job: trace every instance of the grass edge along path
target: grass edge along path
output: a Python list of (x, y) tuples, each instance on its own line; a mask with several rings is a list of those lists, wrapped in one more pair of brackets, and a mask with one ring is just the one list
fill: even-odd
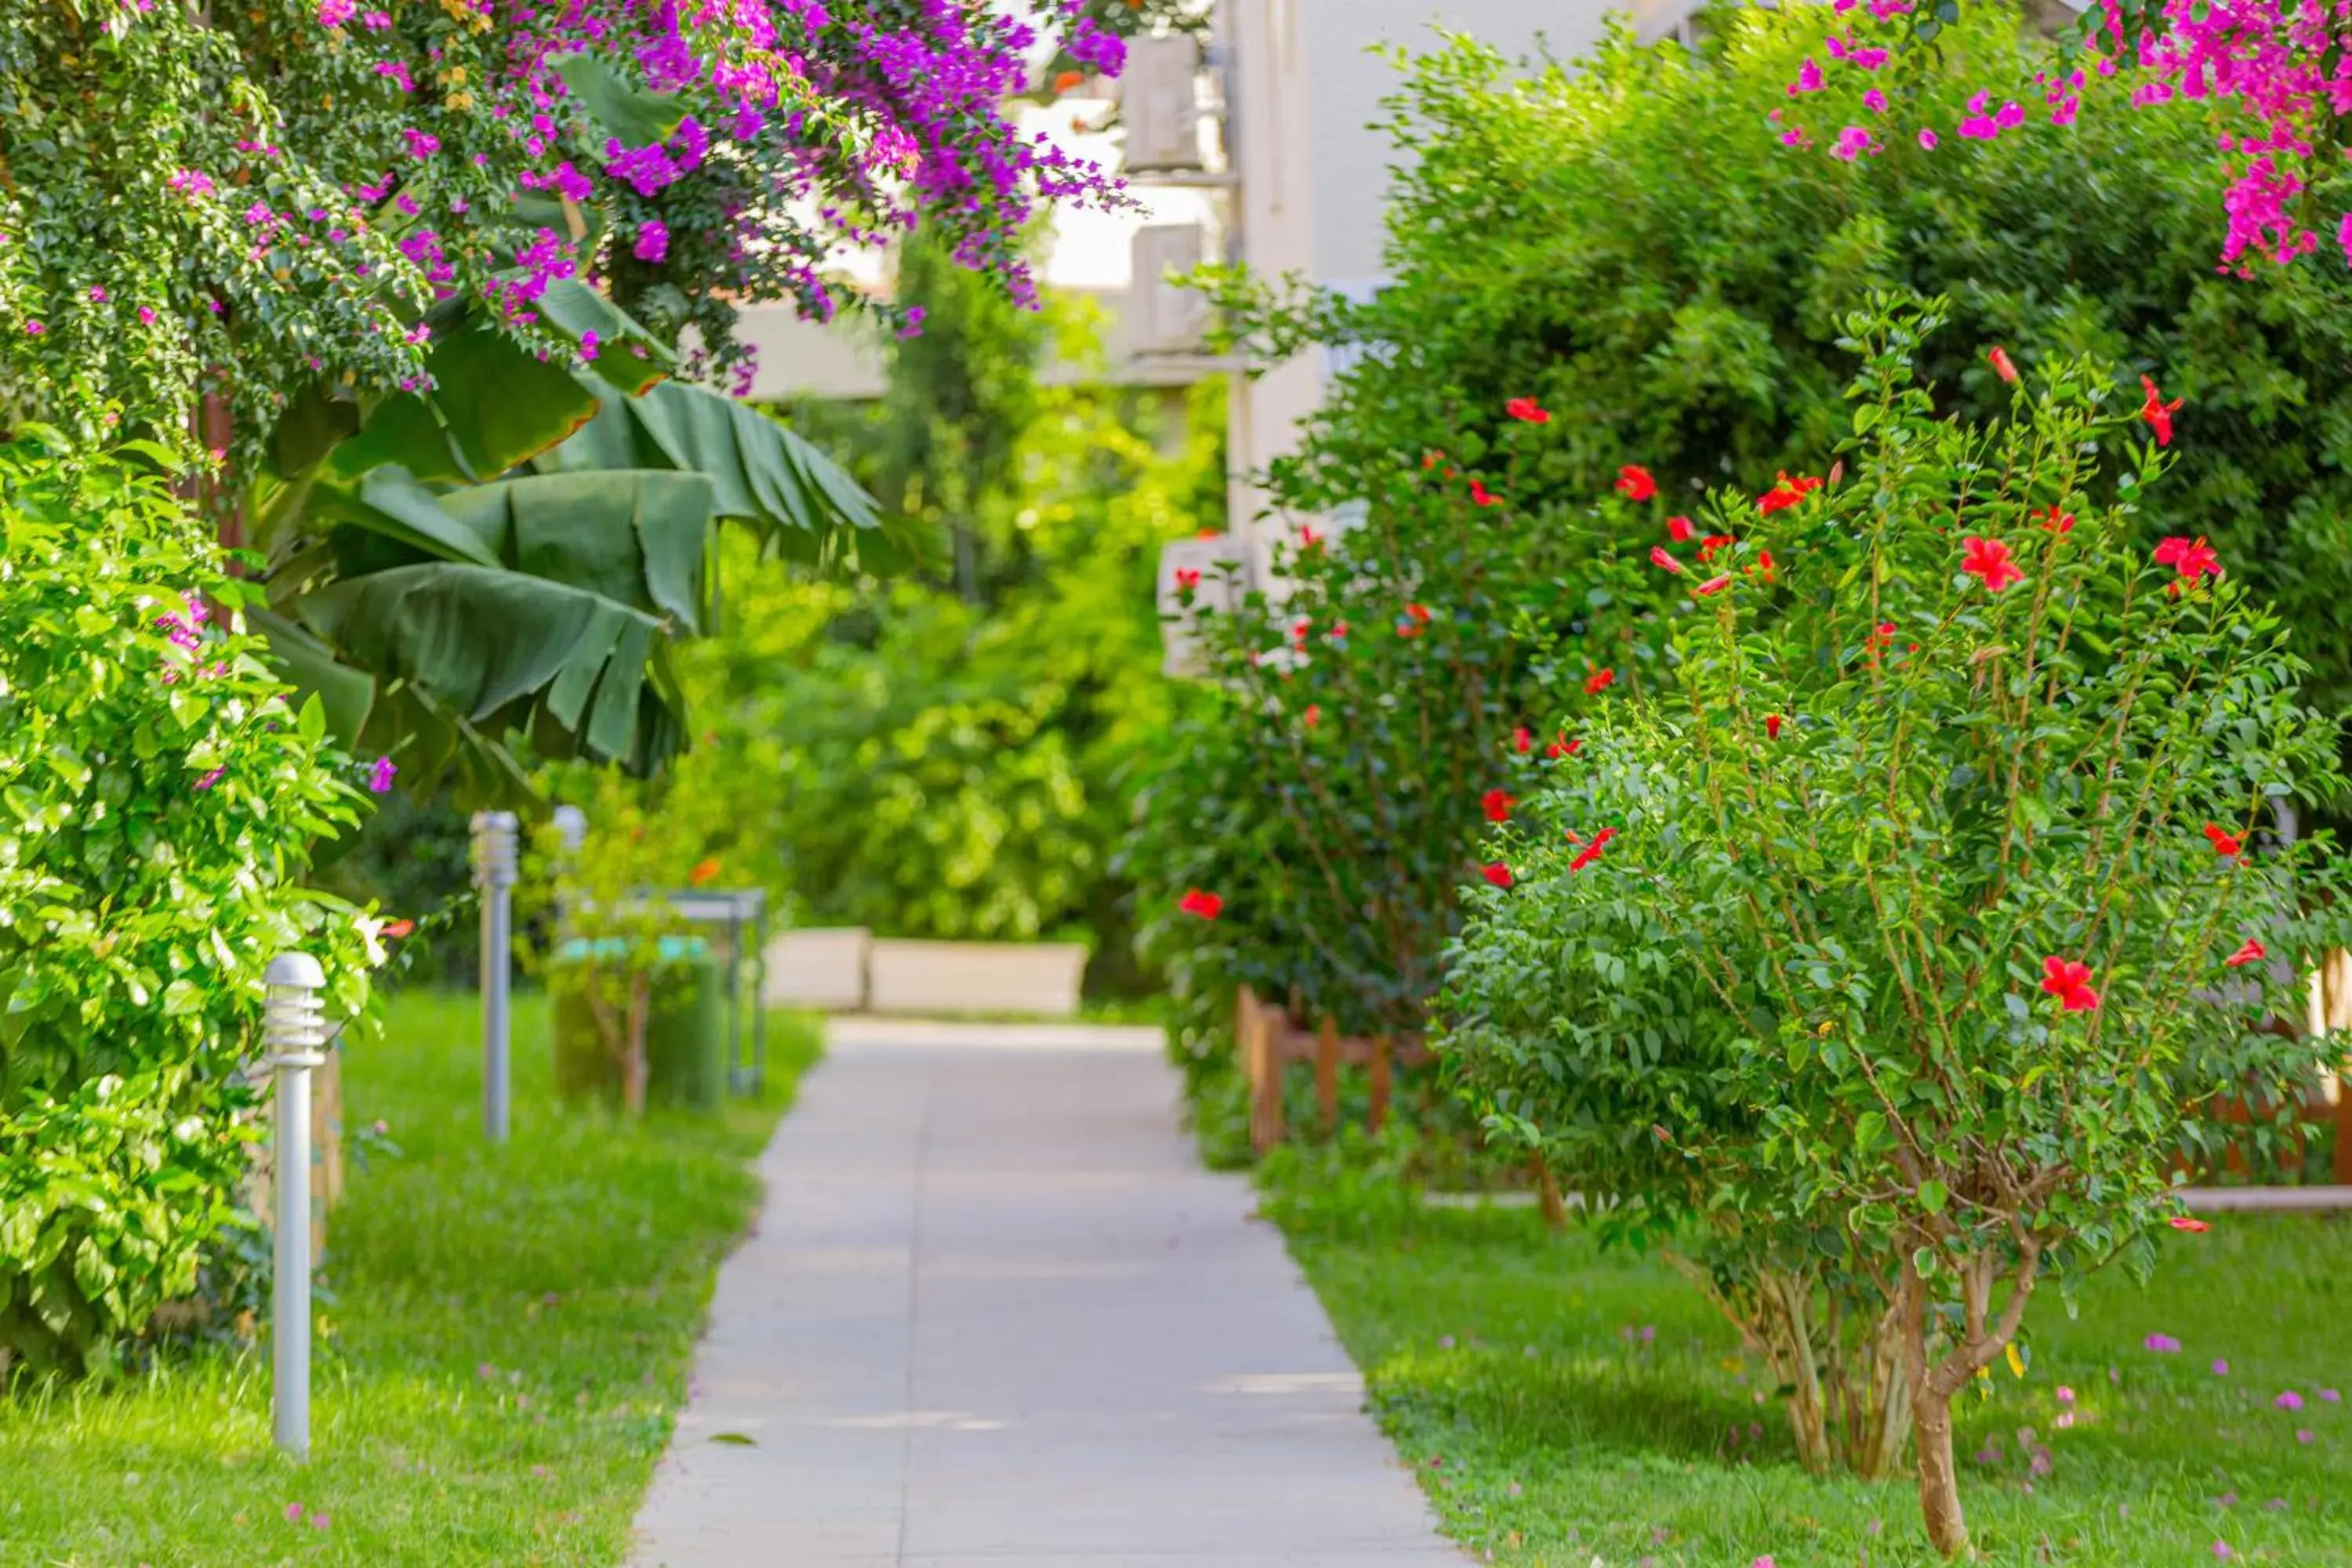
[(314, 1386), (312, 1460), (298, 1468), (270, 1447), (268, 1343), (175, 1347), (144, 1373), (116, 1383), (0, 1401), (0, 1568), (255, 1568), (269, 1564), (430, 1564), (436, 1568), (611, 1568), (625, 1557), (633, 1518), (684, 1399), (692, 1355), (720, 1261), (753, 1220), (761, 1193), (753, 1163), (818, 1048), (813, 1023), (785, 1015), (772, 1019), (768, 1094), (712, 1119), (656, 1112), (642, 1127), (554, 1100), (541, 996), (519, 997), (514, 1027), (515, 1112), (512, 1142), (493, 1151), (479, 1131), (479, 1038), (470, 995), (411, 992), (393, 1001), (381, 1042), (345, 1048), (346, 1136), (380, 1120), (395, 1150), (350, 1163), (348, 1194), (330, 1225)]
[[(1908, 1476), (1880, 1486), (1804, 1475), (1766, 1371), (1687, 1286), (1652, 1260), (1601, 1250), (1588, 1234), (1549, 1235), (1530, 1209), (1425, 1209), (1404, 1189), (1324, 1170), (1319, 1192), (1303, 1170), (1276, 1172), (1264, 1200), (1365, 1377), (1370, 1405), (1454, 1539), (1476, 1559), (1529, 1568), (1916, 1568), (1935, 1566)], [(2352, 1323), (2341, 1308), (2352, 1278), (2352, 1223), (2336, 1217), (2227, 1215), (2203, 1237), (2167, 1237), (2157, 1279), (2145, 1289), (2116, 1269), (2086, 1281), (2074, 1320), (2052, 1291), (2030, 1313), (2022, 1377), (2000, 1368), (1958, 1414), (1964, 1495), (1984, 1563), (2085, 1568), (2179, 1568), (2224, 1563), (2326, 1568), (2352, 1563)]]

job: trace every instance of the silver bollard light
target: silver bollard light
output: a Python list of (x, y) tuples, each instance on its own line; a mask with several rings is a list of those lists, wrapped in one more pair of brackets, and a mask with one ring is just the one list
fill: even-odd
[(273, 1365), (273, 1433), (276, 1445), (298, 1459), (307, 1458), (310, 1446), (310, 1375), (311, 1318), (311, 1070), (323, 1064), (326, 1033), (321, 995), (326, 978), (316, 959), (293, 952), (274, 959), (266, 972), (265, 1042), (275, 1075), (274, 1184), (274, 1271), (271, 1333)]
[(510, 1126), (509, 1025), (511, 949), (511, 890), (518, 879), (518, 820), (512, 812), (485, 811), (473, 816), (474, 880), (481, 894), (481, 1009), (484, 1052), (484, 1114), (486, 1135), (494, 1143), (507, 1141)]

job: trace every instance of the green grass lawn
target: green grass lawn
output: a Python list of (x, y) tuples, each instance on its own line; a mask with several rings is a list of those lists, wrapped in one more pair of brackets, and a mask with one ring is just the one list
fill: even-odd
[[(1569, 1568), (1746, 1568), (1768, 1553), (1776, 1568), (1893, 1568), (1939, 1562), (1925, 1541), (1911, 1485), (1813, 1480), (1802, 1472), (1761, 1361), (1742, 1362), (1735, 1335), (1679, 1280), (1651, 1262), (1599, 1251), (1587, 1236), (1549, 1236), (1532, 1212), (1413, 1210), (1391, 1201), (1289, 1211), (1277, 1202), (1298, 1257), (1366, 1376), (1375, 1408), (1457, 1541), (1498, 1563)], [(2000, 1369), (1961, 1418), (1964, 1498), (1985, 1562), (2100, 1568), (2179, 1568), (2224, 1561), (2304, 1566), (2352, 1563), (2352, 1407), (2321, 1392), (2352, 1388), (2352, 1224), (2332, 1219), (2221, 1217), (2206, 1236), (2166, 1236), (2160, 1272), (2146, 1291), (2118, 1273), (2088, 1282), (2074, 1321), (2052, 1294), (2037, 1299), (2028, 1323), (2032, 1358), (2024, 1379)], [(2178, 1354), (2145, 1350), (2150, 1333), (2179, 1340)], [(2305, 1401), (2298, 1413), (2274, 1404), (2288, 1390)], [(2047, 1448), (2047, 1473), (2032, 1473), (2035, 1446)]]
[(348, 1196), (331, 1220), (325, 1275), (337, 1298), (316, 1365), (312, 1461), (297, 1468), (271, 1447), (268, 1347), (175, 1349), (149, 1373), (118, 1384), (0, 1403), (0, 1563), (8, 1568), (253, 1568), (266, 1564), (608, 1565), (622, 1562), (633, 1516), (685, 1394), (689, 1356), (719, 1262), (751, 1218), (759, 1193), (752, 1161), (816, 1049), (813, 1029), (780, 1016), (771, 1028), (767, 1100), (709, 1121), (658, 1114), (640, 1128), (553, 1103), (540, 998), (521, 998), (516, 1015), (514, 1138), (495, 1151), (479, 1135), (479, 1051), (470, 998), (415, 993), (395, 1000), (383, 1044), (351, 1048), (345, 1065), (346, 1126), (383, 1120), (401, 1154), (351, 1169)]

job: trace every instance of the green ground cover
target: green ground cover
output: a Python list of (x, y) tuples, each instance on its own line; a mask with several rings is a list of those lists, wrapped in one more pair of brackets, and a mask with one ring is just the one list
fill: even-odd
[[(1341, 1183), (1317, 1200), (1267, 1200), (1366, 1378), (1375, 1409), (1455, 1538), (1488, 1561), (1527, 1568), (1906, 1568), (1934, 1563), (1910, 1485), (1813, 1479), (1801, 1471), (1767, 1373), (1689, 1288), (1654, 1261), (1601, 1251), (1586, 1235), (1550, 1236), (1529, 1210), (1423, 1210), (1373, 1186)], [(2031, 1362), (2022, 1379), (2000, 1368), (1960, 1416), (1963, 1492), (1985, 1563), (2090, 1568), (2154, 1568), (2222, 1562), (2310, 1565), (2352, 1563), (2352, 1411), (2333, 1392), (2352, 1387), (2352, 1331), (2341, 1307), (2352, 1260), (2352, 1226), (2332, 1218), (2221, 1216), (2208, 1235), (2168, 1237), (2158, 1277), (2146, 1290), (2117, 1272), (2089, 1282), (2074, 1320), (2054, 1297), (2038, 1300), (2029, 1319)], [(2179, 1342), (2178, 1352), (2147, 1349), (2151, 1334)]]
[(139, 1378), (0, 1403), (0, 1563), (8, 1568), (241, 1568), (280, 1563), (569, 1568), (621, 1562), (632, 1518), (686, 1392), (690, 1353), (719, 1262), (753, 1216), (759, 1188), (751, 1164), (817, 1048), (814, 1029), (782, 1015), (771, 1021), (769, 1093), (713, 1121), (656, 1113), (638, 1127), (553, 1102), (540, 997), (518, 1002), (514, 1137), (504, 1151), (485, 1146), (478, 1131), (478, 1047), (469, 997), (413, 993), (394, 1002), (383, 1044), (351, 1050), (346, 1065), (347, 1126), (383, 1121), (399, 1154), (352, 1167), (348, 1197), (333, 1219), (325, 1274), (335, 1295), (315, 1373), (313, 1460), (297, 1468), (270, 1447), (268, 1344), (175, 1349)]

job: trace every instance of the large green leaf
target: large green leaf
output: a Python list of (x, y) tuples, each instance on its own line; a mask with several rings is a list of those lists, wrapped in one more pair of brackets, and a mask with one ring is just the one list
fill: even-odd
[(712, 487), (705, 476), (691, 473), (624, 470), (530, 476), (451, 493), (441, 503), (473, 533), (493, 542), (504, 563), (531, 576), (585, 588), (647, 613), (667, 616), (689, 634), (701, 631), (705, 558), (712, 521)]
[(321, 700), (329, 732), (346, 748), (356, 748), (376, 702), (376, 682), (371, 674), (344, 665), (334, 657), (334, 651), (291, 619), (267, 609), (248, 608), (246, 613), (251, 625), (268, 638), (271, 655), (286, 679), (304, 695), (316, 694)]
[(320, 521), (351, 523), (396, 540), (436, 559), (467, 563), (494, 569), (505, 564), (501, 536), (495, 527), (446, 505), (445, 499), (415, 480), (404, 468), (389, 465), (367, 474), (355, 485), (347, 487), (322, 481), (311, 491), (310, 512)]
[(379, 680), (404, 682), (434, 704), (470, 724), (529, 728), (544, 720), (572, 739), (581, 752), (604, 760), (622, 760), (633, 753), (648, 658), (663, 627), (656, 617), (591, 591), (513, 572), (451, 563), (434, 563), (384, 571), (302, 595), (290, 607), (293, 616), (347, 664), (375, 672)]
[(651, 92), (631, 86), (610, 64), (593, 55), (579, 53), (552, 57), (551, 61), (576, 100), (604, 134), (633, 148), (666, 142), (676, 133), (684, 116), (684, 104), (676, 95)]
[(597, 410), (600, 399), (565, 367), (538, 359), (487, 322), (463, 326), (437, 342), (428, 361), (435, 385), (430, 398), (457, 454), (474, 479), (491, 479), (557, 444), (588, 423)]

